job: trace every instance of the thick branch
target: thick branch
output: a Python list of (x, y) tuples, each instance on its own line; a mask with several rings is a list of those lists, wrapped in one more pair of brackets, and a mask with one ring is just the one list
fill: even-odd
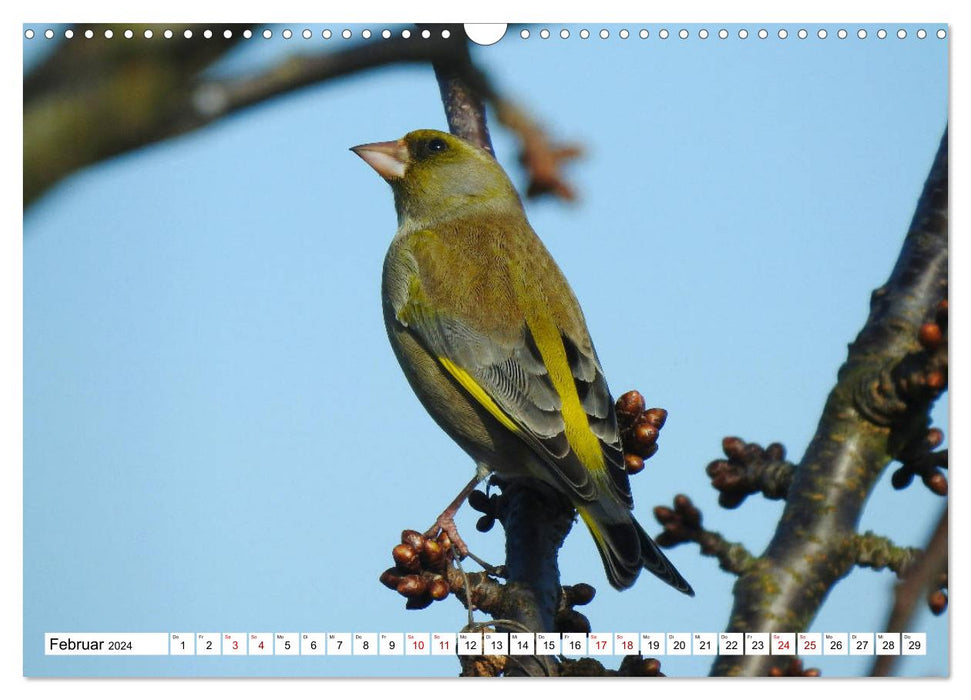
[[(908, 443), (907, 436), (922, 435), (927, 429), (927, 415), (932, 399), (899, 395), (892, 377), (894, 368), (911, 353), (919, 352), (918, 330), (947, 294), (947, 137), (945, 133), (894, 270), (886, 284), (873, 294), (869, 319), (853, 344), (827, 401), (815, 435), (792, 479), (781, 521), (766, 551), (737, 582), (728, 632), (776, 632), (806, 630), (831, 587), (854, 566), (854, 536), (864, 504), (879, 475), (891, 460), (895, 445)], [(766, 675), (775, 657), (744, 656), (716, 658), (713, 675)]]

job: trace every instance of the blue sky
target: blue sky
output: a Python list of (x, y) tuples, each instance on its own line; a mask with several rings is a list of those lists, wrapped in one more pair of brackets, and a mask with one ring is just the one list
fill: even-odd
[[(50, 659), (39, 654), (44, 631), (451, 631), (464, 624), (464, 611), (454, 599), (415, 613), (377, 582), (402, 527), (425, 528), (472, 473), (473, 464), (426, 416), (401, 374), (383, 332), (379, 294), (381, 262), (396, 225), (389, 189), (347, 147), (445, 123), (436, 85), (428, 67), (394, 67), (311, 88), (247, 111), (204, 130), (102, 164), (68, 179), (25, 214), (24, 223), (24, 670), (31, 675), (455, 675), (455, 660), (430, 658)], [(580, 299), (613, 393), (636, 388), (670, 412), (657, 455), (633, 482), (637, 515), (650, 533), (658, 530), (649, 511), (684, 492), (702, 509), (707, 526), (759, 553), (783, 505), (753, 497), (735, 511), (722, 511), (703, 471), (726, 435), (785, 444), (796, 461), (806, 447), (848, 344), (866, 319), (870, 291), (887, 279), (947, 119), (947, 40), (914, 37), (919, 25), (905, 25), (907, 39), (876, 39), (877, 25), (865, 25), (869, 38), (838, 40), (833, 24), (826, 39), (796, 37), (800, 26), (748, 25), (749, 39), (699, 37), (658, 39), (659, 25), (647, 25), (651, 38), (607, 39), (557, 38), (509, 35), (474, 55), (502, 90), (530, 110), (556, 138), (583, 143), (587, 156), (569, 169), (581, 197), (575, 205), (543, 200), (526, 205), (530, 220), (564, 270)], [(630, 592), (610, 589), (589, 536), (577, 526), (560, 555), (563, 582), (591, 582), (599, 593), (585, 611), (596, 629), (608, 631), (721, 631), (726, 626), (734, 579), (688, 545), (668, 553), (699, 594), (692, 601), (644, 575)], [(905, 545), (923, 546), (943, 503), (919, 487), (896, 493), (887, 476), (877, 485), (860, 524)], [(892, 575), (860, 569), (835, 588), (812, 629), (816, 631), (878, 631), (887, 614)], [(218, 68), (224, 74), (251, 69), (298, 50), (333, 50), (349, 42), (320, 39), (320, 25), (313, 40), (252, 39)], [(928, 633), (930, 656), (904, 660), (899, 669), (909, 675), (946, 674), (947, 619), (922, 613), (910, 628)], [(480, 557), (501, 560), (503, 531), (475, 534), (473, 513), (459, 519)], [(829, 676), (865, 674), (871, 658), (806, 659)], [(711, 659), (666, 657), (661, 668), (670, 675), (704, 675)], [(520, 184), (512, 139), (493, 122), (498, 157)], [(944, 402), (933, 418), (947, 432)]]

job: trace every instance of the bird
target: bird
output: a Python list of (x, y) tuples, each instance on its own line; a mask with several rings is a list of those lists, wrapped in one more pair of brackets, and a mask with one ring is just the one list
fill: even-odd
[(479, 481), (493, 473), (505, 480), (536, 479), (567, 497), (592, 535), (610, 584), (620, 591), (632, 586), (644, 568), (684, 594), (695, 595), (692, 588), (633, 517), (633, 503), (613, 401), (579, 303), (566, 278), (528, 221), (522, 202), (509, 177), (491, 153), (455, 135), (432, 129), (419, 129), (393, 141), (369, 143), (350, 148), (391, 186), (399, 225), (383, 262), (381, 303), (391, 346), (411, 387), (437, 424), (476, 462), (476, 475), (442, 514), (430, 532), (443, 529), (462, 544), (452, 516)]

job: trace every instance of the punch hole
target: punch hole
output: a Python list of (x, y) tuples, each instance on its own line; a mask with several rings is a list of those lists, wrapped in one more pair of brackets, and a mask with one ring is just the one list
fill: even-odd
[(688, 30), (684, 29), (681, 29), (678, 34), (681, 39), (684, 40), (688, 38), (689, 34)]
[(698, 33), (699, 38), (703, 40), (708, 38), (709, 34), (708, 30), (706, 29), (701, 29)]
[(778, 32), (778, 36), (779, 38), (784, 40), (788, 37), (788, 33), (786, 29), (780, 29)]
[(867, 34), (866, 30), (862, 28), (858, 30), (857, 34), (858, 38), (863, 39), (867, 38)]
[(916, 35), (918, 39), (922, 39), (926, 38), (927, 34), (925, 30), (923, 29), (919, 29), (916, 33)]
[(282, 31), (282, 35), (285, 40), (289, 40), (292, 36), (292, 31), (288, 28), (287, 28)]
[(800, 29), (797, 33), (798, 38), (803, 40), (807, 38), (808, 36), (808, 32), (807, 30), (803, 28), (804, 29)]
[(243, 35), (244, 39), (248, 39), (252, 38), (253, 34), (253, 33), (250, 29), (246, 29), (242, 32), (242, 37)]
[[(124, 33), (124, 37), (127, 39), (132, 39), (134, 36), (134, 31), (130, 29), (126, 29)], [(189, 35), (190, 37), (191, 35), (191, 31)]]
[(49, 29), (45, 31), (44, 35), (46, 39), (53, 39), (54, 37), (54, 31), (51, 29)]
[(70, 29), (66, 29), (64, 33), (65, 38), (70, 39), (74, 37), (74, 31)]
[(907, 35), (907, 33), (905, 29), (899, 29), (897, 33), (897, 37), (900, 39), (905, 39)]
[(385, 28), (382, 32), (382, 38), (387, 39), (391, 38), (392, 34), (390, 30)]
[[(203, 33), (203, 37), (206, 39), (211, 39), (213, 35), (213, 33), (211, 29), (205, 29)], [(265, 38), (270, 38), (267, 36), (265, 36)]]
[(846, 39), (848, 35), (848, 33), (846, 29), (840, 29), (837, 31), (837, 35), (839, 39)]
[(263, 38), (266, 39), (270, 39), (272, 36), (272, 31), (268, 29), (265, 29), (262, 34)]
[(466, 35), (470, 40), (479, 45), (486, 46), (495, 44), (505, 35), (507, 28), (507, 24), (465, 24), (464, 27)]
[(541, 30), (540, 35), (542, 39), (548, 39), (551, 35), (549, 30), (544, 28), (545, 29)]
[(723, 28), (724, 29), (719, 30), (718, 35), (720, 39), (724, 40), (728, 38), (729, 34), (728, 30)]
[[(224, 30), (223, 35), (225, 39), (229, 39), (232, 38), (232, 31), (228, 29)], [(285, 37), (288, 38), (290, 37)]]
[(743, 28), (739, 30), (738, 34), (739, 38), (745, 40), (748, 36), (748, 30)]
[(109, 39), (113, 38), (113, 31), (110, 29), (106, 29), (104, 32), (104, 38)]
[(311, 38), (312, 37), (312, 33), (310, 29), (304, 29), (301, 34), (304, 39), (306, 40)]
[(936, 34), (939, 39), (943, 39), (947, 37), (947, 32), (943, 29), (939, 29)]
[(824, 29), (819, 29), (817, 33), (817, 37), (820, 39), (826, 39), (828, 34), (826, 30)]
[(622, 40), (626, 40), (629, 36), (629, 32), (626, 28), (620, 30), (619, 35)]
[(326, 40), (331, 38), (332, 36), (332, 31), (329, 29), (324, 29), (321, 34), (322, 38)]
[(589, 30), (584, 28), (579, 31), (579, 35), (581, 39), (588, 39), (590, 35), (590, 34)]
[(528, 39), (530, 35), (530, 33), (528, 29), (522, 29), (520, 33), (521, 38), (524, 39)]
[(429, 39), (431, 35), (431, 31), (427, 29), (423, 29), (421, 33), (421, 37), (424, 39)]
[(758, 37), (763, 40), (767, 38), (768, 36), (768, 31), (763, 28), (758, 31)]
[(33, 39), (35, 35), (34, 31), (31, 29), (27, 29), (24, 34), (25, 38), (28, 39)]
[(560, 30), (560, 35), (561, 39), (568, 39), (570, 35), (570, 34), (569, 30), (565, 29)]
[(639, 33), (640, 38), (643, 39), (647, 39), (649, 36), (649, 31), (646, 29), (641, 29)]
[(661, 39), (667, 39), (669, 35), (669, 33), (667, 29), (666, 28), (662, 28), (659, 32), (658, 34)]
[(885, 29), (879, 29), (877, 33), (878, 38), (882, 40), (886, 38), (887, 37), (887, 33)]
[[(90, 39), (93, 38), (94, 34), (93, 30), (89, 29), (85, 31), (84, 35), (86, 39)], [(146, 38), (150, 38), (150, 36), (146, 36)]]
[(362, 38), (366, 39), (370, 39), (372, 35), (371, 31), (368, 29), (364, 29), (361, 34)]

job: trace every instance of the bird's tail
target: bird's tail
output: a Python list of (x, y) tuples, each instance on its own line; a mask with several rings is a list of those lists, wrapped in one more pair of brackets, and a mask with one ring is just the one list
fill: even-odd
[(632, 587), (642, 569), (646, 569), (674, 588), (690, 596), (694, 595), (693, 589), (629, 512), (625, 511), (620, 518), (608, 516), (601, 504), (596, 503), (578, 508), (578, 512), (592, 534), (602, 559), (609, 583), (620, 590)]

